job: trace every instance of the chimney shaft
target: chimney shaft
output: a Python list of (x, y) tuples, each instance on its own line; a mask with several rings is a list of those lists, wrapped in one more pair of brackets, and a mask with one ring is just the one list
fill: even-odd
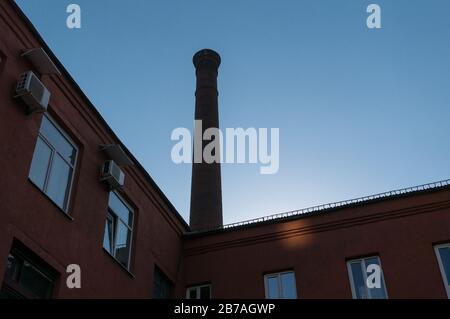
[[(191, 198), (190, 215), (190, 226), (192, 230), (205, 230), (223, 226), (222, 207), (221, 180), (221, 170), (220, 163), (206, 163), (202, 160), (201, 164), (193, 161), (192, 172)], [(218, 70), (221, 60), (219, 54), (212, 50), (208, 49), (203, 49), (195, 54), (193, 58), (193, 62), (196, 69), (196, 87), (195, 120), (202, 120), (202, 137), (205, 130), (209, 128), (219, 128), (218, 98), (217, 81)], [(204, 147), (206, 143), (202, 142), (202, 155)], [(196, 136), (197, 140), (202, 140), (201, 137)], [(194, 154), (196, 152), (194, 144)]]

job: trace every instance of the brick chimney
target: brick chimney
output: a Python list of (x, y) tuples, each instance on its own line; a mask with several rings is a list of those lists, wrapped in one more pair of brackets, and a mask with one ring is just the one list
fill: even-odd
[[(205, 230), (223, 226), (222, 207), (221, 178), (221, 164), (215, 162), (210, 164), (206, 163), (202, 160), (200, 164), (193, 161), (192, 172), (190, 219), (190, 226), (192, 230)], [(203, 49), (195, 54), (193, 58), (193, 63), (196, 69), (195, 116), (195, 120), (202, 120), (202, 137), (205, 130), (209, 128), (219, 128), (218, 97), (217, 82), (218, 70), (221, 60), (219, 54), (212, 50), (208, 49)], [(210, 141), (202, 142), (201, 144), (202, 154), (204, 148)], [(202, 140), (198, 135), (193, 139)], [(196, 146), (194, 142), (194, 154), (196, 154)]]

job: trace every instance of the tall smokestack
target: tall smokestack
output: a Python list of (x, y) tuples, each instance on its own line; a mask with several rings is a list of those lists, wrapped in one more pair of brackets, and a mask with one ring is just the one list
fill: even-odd
[[(221, 178), (221, 170), (220, 163), (214, 162), (210, 164), (206, 163), (202, 160), (200, 164), (193, 161), (192, 174), (190, 218), (190, 226), (192, 230), (205, 230), (223, 226), (222, 207)], [(202, 126), (201, 135), (209, 128), (219, 128), (218, 96), (217, 83), (218, 70), (221, 60), (219, 54), (212, 50), (208, 49), (203, 49), (195, 54), (193, 58), (193, 63), (196, 69), (196, 87), (195, 120), (202, 120)], [(201, 146), (201, 155), (206, 144), (201, 137), (195, 136), (194, 140), (202, 140), (201, 145), (194, 145), (194, 154), (196, 154), (196, 147)], [(195, 134), (201, 133), (197, 130)]]

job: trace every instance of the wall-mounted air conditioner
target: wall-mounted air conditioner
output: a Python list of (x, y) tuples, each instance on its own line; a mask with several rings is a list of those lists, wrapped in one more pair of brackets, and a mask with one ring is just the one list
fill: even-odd
[(106, 182), (110, 187), (112, 189), (123, 187), (125, 178), (125, 175), (118, 165), (114, 162), (114, 161), (110, 160), (104, 163), (102, 167), (101, 173), (100, 180)]
[(50, 93), (35, 74), (31, 71), (29, 71), (20, 75), (16, 88), (16, 97), (18, 97), (27, 105), (29, 113), (36, 112), (46, 112), (50, 97)]

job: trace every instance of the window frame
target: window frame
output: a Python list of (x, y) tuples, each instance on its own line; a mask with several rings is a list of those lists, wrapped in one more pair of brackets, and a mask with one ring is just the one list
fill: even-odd
[[(108, 198), (108, 205), (107, 214), (105, 220), (105, 227), (110, 216), (112, 220), (113, 230), (113, 239), (111, 243), (113, 253), (106, 249), (103, 244), (104, 240), (105, 234), (103, 234), (103, 239), (102, 246), (105, 251), (112, 257), (123, 267), (128, 271), (131, 271), (131, 259), (134, 237), (134, 230), (136, 215), (135, 211), (127, 201), (123, 197), (120, 193), (115, 190), (109, 191), (109, 196), (111, 196), (111, 194), (115, 194), (123, 205), (127, 208), (132, 215), (131, 227), (120, 218), (109, 205), (109, 197)], [(130, 233), (130, 244), (127, 263), (127, 266), (123, 265), (121, 261), (116, 257), (116, 244), (117, 232), (119, 227), (117, 227), (119, 221), (126, 226)]]
[[(75, 176), (79, 153), (79, 147), (73, 140), (49, 114), (45, 113), (44, 112), (39, 129), (38, 135), (36, 139), (35, 147), (28, 175), (28, 179), (58, 207), (63, 211), (66, 216), (72, 217), (69, 212), (73, 187)], [(48, 184), (49, 182), (55, 155), (58, 155), (72, 170), (70, 181), (67, 186), (67, 190), (68, 194), (67, 197), (67, 201), (65, 207), (61, 207), (47, 192)], [(73, 165), (66, 160), (50, 142), (47, 137), (44, 136), (41, 131), (42, 124), (44, 120), (44, 116), (67, 141), (75, 150), (75, 156)], [(50, 148), (51, 152), (49, 161), (46, 166), (47, 170), (45, 176), (44, 185), (41, 189), (30, 177), (33, 160), (36, 150), (38, 139), (40, 139), (44, 144)]]
[(212, 284), (210, 283), (206, 284), (204, 284), (192, 286), (187, 287), (186, 290), (186, 299), (191, 300), (201, 300), (201, 298), (200, 298), (193, 299), (189, 298), (189, 293), (191, 289), (195, 289), (196, 290), (196, 294), (199, 298), (200, 297), (200, 294), (201, 288), (208, 287), (209, 287), (209, 299), (212, 299)]
[(439, 267), (441, 274), (441, 278), (445, 289), (447, 294), (447, 298), (450, 299), (450, 286), (449, 281), (450, 283), (450, 278), (447, 278), (447, 277), (441, 257), (439, 252), (439, 248), (446, 248), (450, 250), (450, 243), (445, 243), (447, 244), (442, 244), (434, 245), (434, 248)]
[[(298, 299), (298, 295), (297, 282), (296, 277), (295, 270), (287, 270), (285, 271), (278, 272), (272, 273), (268, 273), (264, 275), (264, 283), (265, 295), (265, 299), (272, 299), (274, 298), (269, 298), (268, 289), (268, 279), (274, 277), (278, 278), (277, 279), (278, 293), (279, 297), (275, 299), (288, 299), (283, 296), (283, 293), (281, 277), (284, 274), (288, 274), (292, 273), (294, 278), (295, 290), (295, 298), (292, 299)], [(291, 299), (293, 298), (288, 298)]]
[[(7, 277), (6, 271), (5, 271), (2, 284), (0, 285), (1, 289), (5, 289), (16, 295), (17, 298), (34, 299), (38, 298), (49, 299), (53, 299), (57, 286), (57, 282), (60, 274), (50, 265), (21, 243), (14, 241), (12, 247), (9, 252), (8, 257), (13, 256), (19, 263), (15, 266), (14, 273), (11, 278)], [(31, 267), (43, 278), (51, 284), (46, 296), (42, 297), (37, 295), (27, 287), (21, 283), (21, 278), (25, 263), (26, 263)]]
[[(378, 259), (378, 265), (380, 266), (381, 272), (382, 282), (384, 286), (384, 291), (386, 298), (384, 299), (389, 299), (389, 297), (384, 275), (383, 267), (381, 263), (381, 259), (378, 255), (369, 256), (353, 259), (347, 260), (347, 270), (351, 288), (352, 296), (353, 299), (358, 299), (357, 297), (356, 290), (353, 278), (353, 272), (352, 274), (351, 264), (359, 262), (363, 276), (364, 282), (365, 283), (367, 282), (367, 269), (366, 260), (374, 258)], [(368, 296), (370, 296), (369, 300), (372, 300), (371, 292), (369, 288), (365, 285), (365, 288), (368, 293)], [(364, 263), (364, 267), (362, 266)]]

